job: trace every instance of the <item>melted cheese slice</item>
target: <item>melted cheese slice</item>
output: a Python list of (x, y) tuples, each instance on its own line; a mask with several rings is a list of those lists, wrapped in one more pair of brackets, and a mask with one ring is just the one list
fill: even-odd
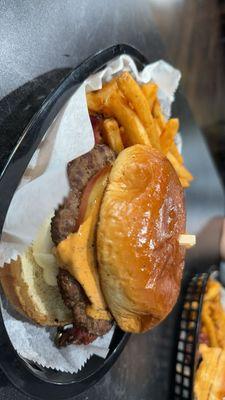
[(98, 273), (94, 246), (95, 240), (95, 232), (101, 203), (104, 191), (106, 187), (109, 174), (109, 169), (104, 169), (97, 179), (89, 196), (87, 207), (83, 223), (80, 226), (77, 232), (71, 234), (57, 246), (57, 254), (60, 262), (63, 266), (63, 268), (69, 271), (81, 285), (90, 301), (91, 305), (87, 306), (86, 312), (90, 316), (96, 319), (103, 319), (107, 320), (111, 319), (110, 313), (107, 311), (107, 307), (101, 291)]

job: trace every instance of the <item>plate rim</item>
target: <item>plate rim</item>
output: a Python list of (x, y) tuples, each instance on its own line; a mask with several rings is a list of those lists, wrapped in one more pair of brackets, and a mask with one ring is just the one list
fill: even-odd
[[(88, 76), (102, 68), (110, 61), (123, 54), (131, 56), (143, 68), (149, 60), (136, 48), (127, 44), (117, 44), (99, 51), (90, 56), (73, 69), (46, 98), (39, 109), (34, 115), (24, 130), (16, 145), (13, 149), (3, 169), (0, 173), (0, 191), (4, 191), (11, 175), (14, 171), (18, 160), (24, 159), (22, 165), (21, 170), (17, 172), (17, 183), (11, 186), (9, 192), (5, 191), (8, 196), (7, 205), (3, 211), (3, 220), (5, 217), (12, 198), (22, 176), (33, 154), (45, 133), (59, 111), (71, 95)], [(68, 397), (65, 392), (65, 397), (57, 397), (60, 399), (68, 399), (82, 393), (104, 376), (114, 363), (121, 353), (130, 337), (130, 334), (120, 331), (123, 336), (119, 343), (111, 353), (104, 359), (103, 364), (86, 378), (79, 382), (63, 383), (47, 382), (42, 379), (28, 370), (12, 345), (8, 336), (3, 320), (2, 315), (0, 310), (0, 348), (1, 354), (7, 353), (7, 357), (1, 357), (0, 362), (0, 367), (14, 386), (25, 394), (37, 399), (44, 399), (45, 397), (38, 396), (27, 390), (24, 385), (15, 380), (16, 373), (22, 368), (24, 376), (23, 379), (29, 377), (35, 387), (45, 384), (44, 391), (48, 391), (46, 384), (49, 389), (57, 388), (58, 394), (61, 388), (66, 392), (66, 387), (75, 388), (75, 386), (82, 386), (85, 382), (85, 388), (80, 387), (77, 392)], [(24, 147), (29, 139), (38, 128), (38, 132), (31, 142), (28, 154), (24, 157)], [(0, 233), (4, 224), (0, 220)], [(41, 130), (39, 124), (44, 125)], [(7, 365), (10, 365), (10, 371)], [(52, 113), (51, 118), (48, 117)]]

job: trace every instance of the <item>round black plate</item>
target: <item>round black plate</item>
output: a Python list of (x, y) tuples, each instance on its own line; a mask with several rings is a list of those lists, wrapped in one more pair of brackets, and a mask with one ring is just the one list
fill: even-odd
[[(125, 45), (116, 45), (102, 51), (87, 59), (70, 73), (65, 79), (47, 98), (38, 112), (34, 116), (24, 132), (0, 176), (0, 191), (1, 195), (0, 214), (0, 232), (1, 232), (6, 214), (11, 200), (21, 178), (34, 152), (46, 131), (59, 111), (71, 95), (77, 88), (81, 82), (91, 74), (104, 67), (107, 62), (122, 54), (129, 54), (134, 58), (138, 66), (143, 68), (147, 61), (144, 56), (131, 46)], [(15, 351), (9, 339), (0, 312), (0, 366), (10, 380), (18, 389), (31, 396), (37, 399), (49, 399), (49, 395), (56, 400), (67, 399), (79, 394), (101, 379), (110, 368), (116, 360), (127, 342), (129, 335), (116, 328), (112, 340), (109, 353), (105, 359), (94, 356), (87, 362), (80, 372), (75, 374), (61, 373), (53, 370), (40, 367), (20, 358)]]
[(101, 358), (93, 355), (80, 372), (74, 374), (58, 372), (54, 370), (40, 367), (24, 360), (17, 355), (9, 339), (5, 330), (3, 321), (0, 315), (0, 322), (1, 326), (0, 333), (0, 351), (1, 357), (0, 364), (3, 371), (12, 383), (22, 392), (36, 399), (50, 400), (48, 398), (53, 398), (57, 400), (70, 399), (86, 390), (104, 376), (104, 375), (114, 363), (124, 348), (129, 338), (129, 334), (126, 334), (116, 327), (110, 346), (110, 350), (105, 360)]

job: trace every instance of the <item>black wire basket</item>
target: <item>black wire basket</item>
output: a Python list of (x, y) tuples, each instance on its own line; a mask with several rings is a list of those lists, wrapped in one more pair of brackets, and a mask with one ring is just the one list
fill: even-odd
[(216, 271), (216, 267), (212, 267), (208, 272), (194, 275), (190, 280), (184, 294), (177, 334), (173, 379), (171, 393), (171, 400), (179, 400), (183, 399), (194, 400), (193, 386), (195, 373), (198, 363), (198, 341), (200, 330), (202, 305), (207, 283), (212, 273)]

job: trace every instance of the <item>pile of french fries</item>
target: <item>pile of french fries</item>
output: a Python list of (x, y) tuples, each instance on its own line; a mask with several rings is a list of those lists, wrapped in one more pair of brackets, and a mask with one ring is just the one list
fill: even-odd
[(167, 121), (163, 115), (157, 95), (158, 88), (156, 84), (152, 82), (146, 84), (140, 85), (135, 81), (129, 72), (124, 72), (105, 84), (102, 89), (87, 94), (87, 103), (90, 114), (100, 114), (104, 116), (103, 127), (103, 138), (105, 143), (108, 144), (117, 154), (126, 147), (136, 144), (143, 144), (151, 146), (162, 151), (172, 164), (177, 173), (181, 183), (184, 188), (188, 187), (193, 177), (189, 171), (185, 168), (182, 156), (179, 152), (175, 142), (175, 137), (179, 128), (179, 120), (173, 117)]
[(201, 332), (205, 333), (209, 340), (209, 347), (217, 347), (225, 349), (225, 312), (223, 307), (221, 303), (221, 284), (217, 281), (213, 280), (209, 280), (208, 285), (207, 283), (206, 293), (203, 299), (202, 317), (201, 326)]

